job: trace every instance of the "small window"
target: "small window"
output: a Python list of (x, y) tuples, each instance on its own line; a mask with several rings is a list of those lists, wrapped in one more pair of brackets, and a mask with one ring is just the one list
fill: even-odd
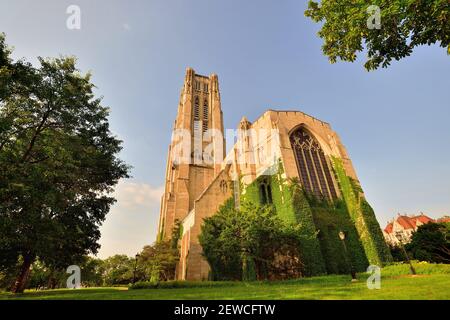
[(204, 84), (204, 92), (207, 93), (208, 93), (208, 84)]
[(226, 181), (222, 179), (220, 182), (220, 188), (222, 193), (226, 193), (228, 189), (227, 183)]
[(260, 185), (259, 183), (260, 193), (260, 200), (261, 204), (272, 204), (272, 193), (270, 183), (266, 177), (265, 179), (261, 180)]

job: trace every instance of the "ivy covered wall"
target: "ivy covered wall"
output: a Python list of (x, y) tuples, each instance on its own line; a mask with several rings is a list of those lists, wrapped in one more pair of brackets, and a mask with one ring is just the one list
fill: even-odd
[(292, 183), (288, 183), (283, 177), (283, 169), (280, 161), (277, 175), (261, 176), (251, 184), (245, 187), (245, 192), (242, 196), (243, 201), (251, 201), (255, 203), (261, 203), (261, 197), (259, 185), (263, 179), (269, 180), (272, 196), (272, 202), (278, 215), (287, 223), (297, 223), (301, 224), (302, 233), (305, 237), (301, 244), (301, 249), (305, 275), (309, 276), (326, 274), (327, 271), (325, 265), (317, 235), (317, 231), (314, 222), (311, 209), (298, 184)]
[[(305, 237), (301, 249), (303, 261), (305, 265), (305, 275), (335, 274), (348, 273), (352, 265), (359, 272), (365, 271), (369, 263), (381, 266), (393, 260), (391, 256), (374, 213), (372, 209), (363, 196), (359, 186), (346, 175), (341, 159), (333, 158), (333, 168), (343, 198), (332, 203), (316, 199), (303, 191), (298, 180), (287, 181), (285, 177), (282, 162), (279, 163), (278, 173), (274, 175), (261, 176), (251, 184), (245, 187), (245, 191), (241, 196), (241, 200), (262, 203), (260, 187), (262, 180), (270, 181), (272, 201), (278, 215), (287, 223), (300, 223)], [(344, 245), (338, 235), (341, 230), (347, 235), (344, 240), (347, 251), (344, 250)]]
[(358, 183), (346, 175), (342, 160), (336, 157), (332, 157), (333, 166), (345, 204), (350, 217), (355, 226), (364, 249), (365, 253), (370, 264), (381, 266), (393, 261), (392, 257), (385, 241), (380, 227), (373, 210), (364, 197), (361, 188)]
[[(356, 271), (360, 272), (365, 271), (368, 265), (368, 261), (361, 242), (355, 227), (351, 221), (344, 203), (338, 202), (334, 204), (329, 204), (325, 203), (321, 206), (317, 206), (312, 207), (313, 216), (316, 227), (319, 232), (318, 236), (325, 262), (327, 273), (332, 274), (348, 273), (350, 270), (350, 265), (354, 267)], [(343, 242), (339, 237), (339, 231), (345, 232), (345, 245), (347, 249), (347, 257)]]

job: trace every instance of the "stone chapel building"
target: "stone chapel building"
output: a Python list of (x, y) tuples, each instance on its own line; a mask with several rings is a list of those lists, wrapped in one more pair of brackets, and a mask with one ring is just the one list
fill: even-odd
[[(203, 219), (215, 214), (220, 206), (232, 198), (237, 208), (242, 200), (251, 199), (262, 204), (272, 204), (283, 219), (296, 223), (300, 222), (305, 233), (311, 235), (301, 248), (302, 256), (305, 266), (305, 275), (315, 275), (347, 272), (350, 264), (359, 271), (364, 271), (369, 264), (382, 265), (392, 259), (373, 211), (367, 202), (346, 149), (329, 124), (299, 111), (293, 110), (268, 110), (252, 123), (243, 117), (239, 124), (233, 148), (226, 155), (222, 109), (217, 75), (203, 76), (188, 68), (185, 76), (167, 160), (165, 190), (162, 197), (158, 233), (158, 239), (170, 239), (176, 220), (181, 222), (180, 258), (175, 277), (180, 280), (206, 280), (211, 277), (209, 264), (202, 255), (202, 249), (198, 240)], [(300, 208), (294, 200), (290, 186), (294, 181), (300, 184), (305, 194), (325, 200), (329, 205), (318, 204), (309, 197), (302, 197), (305, 201)], [(338, 233), (344, 231), (348, 257), (344, 252)]]

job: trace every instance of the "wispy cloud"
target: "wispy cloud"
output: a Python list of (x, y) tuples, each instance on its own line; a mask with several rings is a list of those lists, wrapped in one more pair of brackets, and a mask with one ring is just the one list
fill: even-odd
[(164, 186), (152, 186), (149, 184), (132, 180), (121, 180), (115, 189), (114, 196), (117, 200), (116, 204), (111, 208), (111, 212), (107, 215), (106, 220), (101, 228), (101, 237), (100, 241), (101, 247), (98, 256), (104, 258), (116, 254), (125, 254), (132, 256), (137, 252), (141, 250), (144, 245), (148, 245), (155, 241), (159, 215), (160, 200), (164, 190)]
[(159, 203), (164, 190), (164, 186), (154, 187), (148, 184), (123, 180), (117, 186), (115, 190), (114, 194), (117, 200), (117, 205), (118, 205), (124, 208), (131, 208), (139, 206), (143, 206), (147, 207), (152, 206), (156, 203), (155, 202)]

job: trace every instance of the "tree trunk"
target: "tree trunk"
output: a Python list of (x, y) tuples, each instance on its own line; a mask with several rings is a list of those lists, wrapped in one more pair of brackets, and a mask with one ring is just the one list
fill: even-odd
[(249, 280), (248, 269), (247, 256), (244, 252), (244, 254), (242, 254), (242, 281), (247, 281)]
[(47, 289), (51, 289), (52, 284), (53, 272), (53, 268), (50, 272), (49, 277), (48, 275), (46, 287)]
[(28, 254), (23, 256), (23, 261), (22, 265), (20, 269), (20, 272), (16, 279), (11, 291), (15, 294), (19, 293), (23, 293), (24, 290), (27, 282), (30, 271), (30, 267), (34, 260), (32, 256)]
[(256, 276), (256, 280), (260, 281), (261, 279), (262, 281), (262, 272), (261, 263), (259, 261), (255, 261), (254, 265), (255, 267)]

